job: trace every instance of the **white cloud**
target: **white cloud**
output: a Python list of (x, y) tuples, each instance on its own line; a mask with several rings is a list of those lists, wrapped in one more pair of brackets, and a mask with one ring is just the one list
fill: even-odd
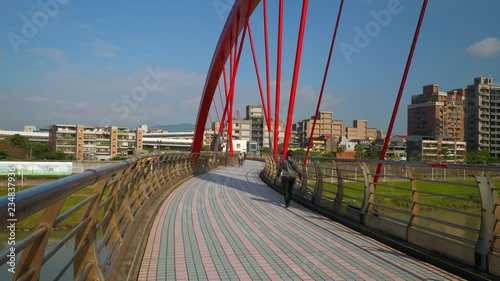
[(500, 42), (497, 38), (491, 37), (487, 38), (475, 43), (469, 47), (468, 47), (466, 51), (471, 55), (476, 57), (480, 57), (482, 58), (495, 56), (496, 54), (500, 52)]
[(62, 50), (51, 48), (34, 48), (27, 50), (30, 52), (38, 56), (43, 58), (47, 58), (59, 63), (64, 63), (68, 62), (68, 61), (65, 54)]
[(109, 58), (117, 56), (116, 55), (116, 54), (120, 49), (118, 46), (108, 43), (102, 41), (98, 39), (92, 39), (89, 44), (92, 49), (92, 53), (96, 56), (101, 57), (105, 57)]

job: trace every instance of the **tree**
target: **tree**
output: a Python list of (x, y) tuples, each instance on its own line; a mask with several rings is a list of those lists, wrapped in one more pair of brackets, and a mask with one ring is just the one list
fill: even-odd
[(9, 158), (9, 154), (8, 150), (4, 149), (0, 149), (0, 160), (5, 160)]
[(263, 154), (270, 153), (270, 148), (265, 146), (260, 149), (260, 153)]
[(346, 149), (344, 145), (341, 145), (339, 142), (337, 145), (337, 153), (341, 153), (345, 152), (345, 148)]
[(401, 158), (399, 154), (389, 154), (391, 155), (386, 155), (385, 158), (386, 160), (399, 161), (401, 160)]
[(450, 152), (447, 148), (443, 148), (438, 152), (440, 153), (438, 153), (442, 161), (443, 160), (445, 163), (449, 158)]
[(363, 146), (360, 144), (356, 144), (354, 151), (355, 149), (355, 158), (361, 159), (359, 158), (364, 158), (365, 154), (365, 150)]
[(4, 142), (5, 141), (8, 142), (14, 145), (24, 149), (30, 149), (31, 145), (29, 138), (22, 136), (19, 134), (15, 134), (15, 135), (5, 138)]
[(334, 158), (335, 156), (336, 155), (332, 152), (326, 152), (322, 154), (322, 157), (329, 158)]
[[(305, 156), (306, 154), (306, 150), (302, 149), (298, 149), (294, 151), (295, 155)], [(310, 155), (312, 154), (311, 152)]]
[(370, 150), (366, 152), (365, 159), (379, 159), (379, 155), (376, 151)]
[(467, 152), (466, 157), (466, 162), (469, 164), (486, 164), (490, 162), (492, 158), (488, 150), (484, 149), (476, 151), (471, 151)]
[(8, 141), (1, 141), (0, 144), (0, 150), (5, 150), (7, 155), (4, 154), (5, 159), (8, 160), (27, 160), (27, 154), (26, 149), (22, 148), (11, 143), (11, 142), (7, 140)]

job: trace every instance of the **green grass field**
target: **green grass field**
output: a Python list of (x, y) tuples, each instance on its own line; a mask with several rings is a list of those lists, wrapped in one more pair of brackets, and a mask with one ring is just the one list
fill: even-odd
[[(435, 206), (454, 208), (460, 208), (479, 207), (480, 194), (475, 182), (472, 180), (454, 180), (449, 182), (431, 181), (417, 181), (417, 187), (419, 199), (419, 203), (421, 203), (421, 209), (431, 209)], [(411, 185), (409, 181), (398, 181), (382, 182), (380, 180), (376, 188), (375, 203), (406, 210), (410, 210), (412, 206), (411, 200), (412, 196)], [(357, 181), (346, 181), (344, 184), (344, 199), (345, 203), (357, 206), (361, 206), (364, 195), (364, 183)], [(331, 197), (335, 196), (338, 187), (336, 183), (331, 183), (323, 182), (324, 194)]]
[[(66, 199), (62, 208), (61, 214), (68, 210), (92, 194), (93, 190), (91, 187), (86, 187)], [(56, 229), (62, 229), (72, 227), (79, 223), (83, 213), (83, 209), (80, 209), (67, 218), (56, 227)], [(42, 213), (39, 212), (17, 223), (17, 227), (22, 230), (31, 229), (37, 225)], [(0, 186), (0, 197), (7, 195), (8, 187), (6, 186)], [(33, 187), (34, 186), (26, 185), (24, 186), (16, 186), (16, 193)]]

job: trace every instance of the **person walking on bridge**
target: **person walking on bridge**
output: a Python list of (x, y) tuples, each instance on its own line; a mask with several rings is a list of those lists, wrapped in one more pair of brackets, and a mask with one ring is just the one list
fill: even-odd
[(296, 162), (293, 158), (294, 154), (293, 150), (287, 150), (286, 157), (280, 164), (277, 172), (277, 176), (282, 178), (281, 179), (284, 191), (285, 209), (289, 207), (292, 195), (292, 190), (297, 176), (302, 180), (302, 173), (298, 169)]

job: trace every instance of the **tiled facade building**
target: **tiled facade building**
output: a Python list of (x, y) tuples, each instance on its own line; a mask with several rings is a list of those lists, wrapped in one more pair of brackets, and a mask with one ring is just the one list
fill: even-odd
[[(340, 120), (333, 120), (333, 112), (318, 111), (318, 116), (314, 130), (313, 137), (313, 143), (322, 143), (325, 139), (329, 139), (333, 138), (337, 140), (345, 136), (346, 128), (345, 123)], [(300, 121), (296, 124), (296, 128), (297, 142), (303, 147), (307, 147), (309, 140), (314, 120), (314, 116), (311, 116), (311, 118)]]
[[(246, 108), (246, 117), (243, 119), (233, 119), (233, 140), (243, 140), (257, 144), (257, 149), (264, 147), (271, 147), (270, 142), (270, 135), (274, 137), (274, 132), (268, 133), (267, 124), (263, 112), (262, 106), (258, 105), (248, 105)], [(278, 132), (279, 143), (284, 142), (284, 131), (285, 127), (284, 122), (280, 121)], [(219, 132), (220, 122), (213, 122), (212, 127), (212, 131)], [(274, 129), (274, 123), (270, 125)], [(225, 123), (226, 128), (227, 128), (227, 123)], [(227, 137), (227, 134), (223, 135)]]
[(412, 96), (410, 105), (408, 105), (408, 117), (407, 121), (408, 135), (431, 136), (437, 138), (450, 138), (459, 141), (464, 141), (464, 115), (465, 89), (460, 89), (444, 92), (439, 92), (439, 86), (435, 84), (423, 86), (423, 94)]
[(466, 124), (465, 128), (467, 147), (469, 151), (484, 149), (488, 150), (493, 157), (500, 157), (500, 85), (493, 85), (493, 78), (479, 77), (474, 79), (474, 84), (467, 86), (466, 91)]
[(368, 121), (364, 120), (353, 120), (353, 127), (347, 127), (346, 129), (347, 139), (352, 140), (367, 140), (374, 141), (377, 137), (377, 129), (368, 127)]
[(143, 134), (140, 128), (133, 131), (123, 127), (97, 127), (82, 125), (68, 125), (56, 124), (49, 127), (49, 148), (53, 151), (59, 151), (64, 153), (69, 156), (73, 156), (77, 160), (103, 160), (108, 159), (114, 156), (124, 157), (142, 149), (143, 143)]

